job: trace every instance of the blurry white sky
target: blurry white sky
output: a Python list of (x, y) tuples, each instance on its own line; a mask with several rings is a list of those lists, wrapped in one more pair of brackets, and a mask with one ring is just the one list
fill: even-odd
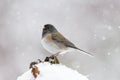
[(90, 58), (90, 57), (83, 54), (79, 54), (78, 52), (72, 52), (59, 57), (61, 63), (65, 64), (70, 67), (77, 70), (81, 73), (87, 75), (88, 75), (90, 80), (120, 80), (120, 68), (119, 70), (120, 64), (119, 62), (120, 58), (120, 37), (119, 39), (120, 33), (120, 1), (118, 0), (0, 0), (0, 80), (16, 80), (17, 76), (28, 70), (29, 64), (30, 62), (39, 59), (37, 58), (44, 59), (45, 57), (51, 55), (46, 51), (43, 48), (40, 42), (41, 38), (42, 28), (44, 24), (49, 23), (53, 24), (58, 30), (74, 43), (79, 47), (94, 54), (95, 58)]

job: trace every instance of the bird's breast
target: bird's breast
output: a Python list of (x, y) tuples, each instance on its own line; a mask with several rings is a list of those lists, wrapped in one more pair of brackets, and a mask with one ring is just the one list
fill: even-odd
[(60, 48), (59, 44), (55, 44), (57, 43), (52, 39), (52, 35), (50, 34), (46, 34), (48, 35), (44, 36), (44, 38), (42, 38), (41, 42), (44, 48), (51, 53), (55, 54), (56, 53), (61, 52), (62, 49)]

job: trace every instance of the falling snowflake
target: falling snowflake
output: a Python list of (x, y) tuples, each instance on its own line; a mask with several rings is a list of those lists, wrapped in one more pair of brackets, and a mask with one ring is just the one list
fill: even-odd
[(23, 52), (22, 55), (23, 56), (26, 54)]
[(104, 36), (103, 35), (102, 40), (106, 40), (106, 37)]
[(97, 35), (96, 34), (93, 35), (94, 37), (95, 40), (97, 37)]
[(120, 29), (120, 26), (117, 27)]
[(112, 27), (110, 26), (108, 26), (108, 30), (112, 30)]
[(110, 8), (113, 9), (114, 7), (114, 5), (112, 4), (110, 4)]
[(15, 49), (18, 50), (18, 46), (16, 46)]
[(77, 69), (81, 67), (79, 66), (78, 64), (76, 67)]
[(21, 12), (19, 11), (16, 12), (17, 15), (21, 15)]
[(107, 55), (111, 55), (110, 51), (109, 53), (108, 51)]

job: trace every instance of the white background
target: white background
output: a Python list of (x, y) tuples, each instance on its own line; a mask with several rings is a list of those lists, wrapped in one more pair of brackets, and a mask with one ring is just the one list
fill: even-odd
[(93, 58), (90, 57), (81, 53), (81, 54), (77, 52), (71, 52), (67, 54), (59, 56), (59, 58), (62, 64), (64, 64), (69, 67), (78, 71), (82, 74), (86, 75), (91, 80), (120, 80), (120, 61), (119, 63), (120, 57), (120, 1), (118, 0), (0, 0), (0, 80), (16, 80), (17, 77), (28, 70), (29, 68), (29, 63), (38, 59), (39, 58), (43, 60), (45, 57), (50, 55), (50, 53), (45, 50), (44, 49), (40, 43), (43, 25), (48, 23), (52, 24), (63, 34), (80, 48), (92, 53), (95, 57)]

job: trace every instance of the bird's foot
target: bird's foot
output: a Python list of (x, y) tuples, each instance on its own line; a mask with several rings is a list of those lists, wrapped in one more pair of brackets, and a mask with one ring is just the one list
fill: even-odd
[(51, 55), (50, 57), (46, 57), (44, 61), (47, 62), (51, 63), (52, 64), (59, 64), (60, 63), (56, 55)]
[(43, 61), (39, 59), (36, 61), (30, 63), (29, 69), (33, 68), (34, 66), (40, 63), (48, 62), (52, 64), (59, 64), (60, 63), (57, 57), (58, 56), (58, 52), (57, 54), (49, 56), (50, 57), (46, 57)]
[(59, 53), (60, 52), (56, 53), (50, 56), (57, 56), (55, 57), (59, 56)]

